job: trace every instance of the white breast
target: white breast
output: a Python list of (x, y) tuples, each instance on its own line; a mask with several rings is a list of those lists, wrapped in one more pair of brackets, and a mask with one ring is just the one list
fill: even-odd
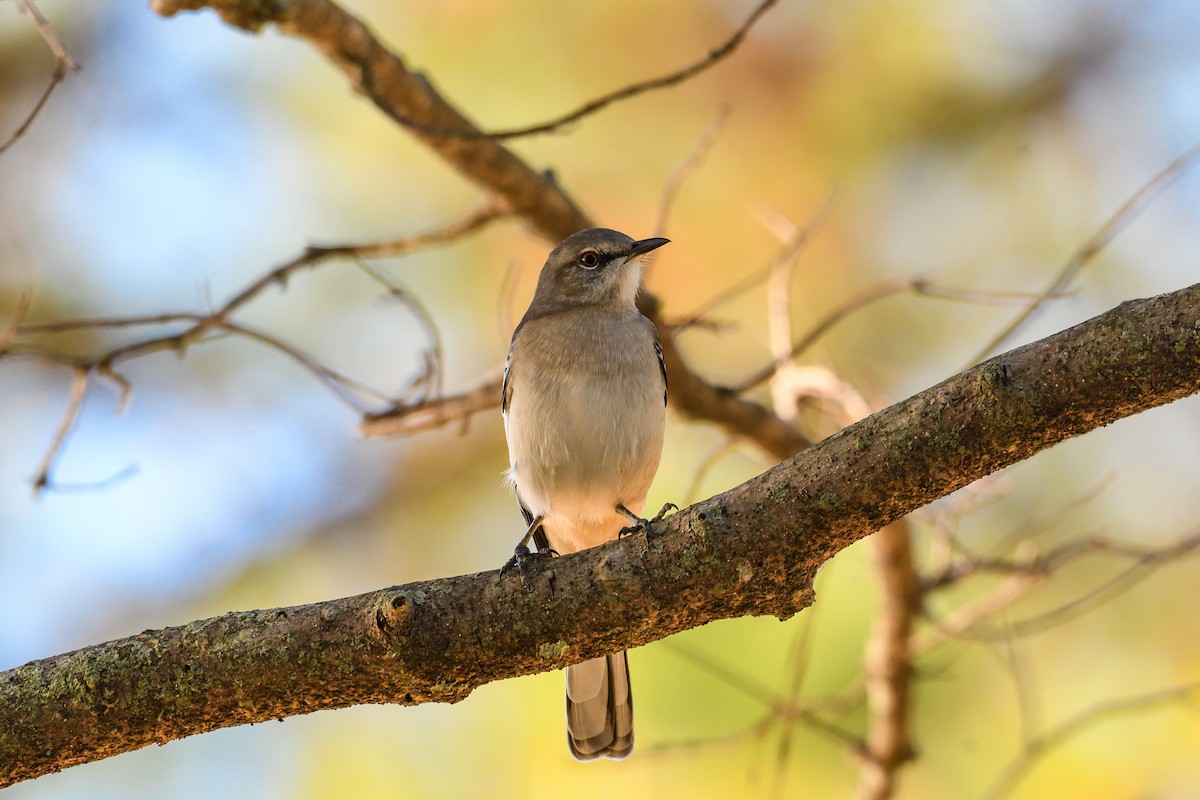
[(544, 516), (544, 526), (552, 547), (564, 554), (611, 539), (629, 522), (614, 510), (617, 503), (640, 515), (660, 459), (665, 421), (662, 376), (649, 323), (638, 314), (616, 327), (602, 323), (603, 331), (584, 316), (568, 328), (553, 317), (532, 321), (523, 328), (514, 350), (509, 378), (512, 395), (504, 418), (510, 456), (509, 476), (522, 502), (536, 516)]

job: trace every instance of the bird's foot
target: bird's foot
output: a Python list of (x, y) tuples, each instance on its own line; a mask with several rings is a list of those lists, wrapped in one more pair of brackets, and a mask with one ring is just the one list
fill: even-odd
[(641, 518), (634, 515), (622, 506), (618, 506), (618, 511), (626, 516), (634, 524), (621, 528), (618, 533), (618, 538), (622, 538), (626, 535), (638, 532), (644, 529), (648, 543), (654, 536), (653, 526), (657, 523), (662, 522), (669, 511), (678, 511), (678, 506), (672, 503), (668, 503), (663, 506), (655, 517), (651, 519)]
[(501, 567), (498, 578), (503, 579), (512, 568), (516, 569), (526, 590), (531, 588), (530, 580), (532, 575), (531, 569), (533, 565), (542, 561), (560, 555), (549, 547), (540, 548), (532, 552), (523, 542), (516, 547), (513, 556)]

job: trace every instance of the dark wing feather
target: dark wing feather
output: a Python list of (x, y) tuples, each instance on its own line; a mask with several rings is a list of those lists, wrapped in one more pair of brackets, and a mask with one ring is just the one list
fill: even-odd
[(664, 390), (663, 395), (664, 407), (667, 403), (668, 389), (667, 372), (661, 342), (655, 329), (654, 334), (654, 347), (658, 360), (663, 381)]
[(501, 406), (502, 415), (506, 413), (511, 400), (510, 371), (513, 347), (510, 345), (503, 374)]

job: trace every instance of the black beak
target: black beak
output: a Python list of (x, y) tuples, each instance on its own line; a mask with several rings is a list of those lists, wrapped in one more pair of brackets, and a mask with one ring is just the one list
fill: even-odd
[(665, 238), (650, 238), (638, 241), (635, 241), (627, 254), (627, 258), (631, 258), (642, 255), (658, 248), (670, 242), (670, 240)]

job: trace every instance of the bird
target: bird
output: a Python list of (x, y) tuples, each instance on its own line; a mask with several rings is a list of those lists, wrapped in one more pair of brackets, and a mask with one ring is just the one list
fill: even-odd
[[(656, 327), (635, 306), (645, 255), (670, 241), (659, 237), (637, 240), (611, 229), (593, 228), (574, 233), (552, 249), (541, 271), (531, 304), (513, 333), (503, 377), (502, 412), (509, 455), (508, 477), (528, 528), (500, 575), (515, 565), (528, 588), (527, 567), (539, 558), (574, 553), (643, 529), (649, 538), (653, 526), (673, 505), (669, 504), (651, 521), (642, 516), (647, 493), (656, 474), (663, 447), (668, 376)], [(633, 709), (626, 653), (622, 651), (565, 668), (567, 735), (570, 753), (579, 761), (626, 758), (633, 748)]]

